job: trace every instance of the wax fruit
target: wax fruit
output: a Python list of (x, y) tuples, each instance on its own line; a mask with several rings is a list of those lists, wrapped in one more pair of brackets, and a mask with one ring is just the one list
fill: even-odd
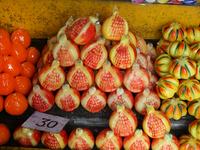
[(143, 149), (145, 150), (150, 149), (150, 139), (146, 133), (141, 129), (136, 129), (134, 133), (134, 134), (124, 138), (123, 142), (123, 146), (125, 150), (138, 150)]
[(91, 16), (87, 18), (79, 18), (75, 20), (69, 29), (69, 35), (74, 42), (79, 45), (84, 45), (90, 42), (94, 37), (96, 33), (96, 29), (94, 24), (98, 21), (98, 16)]
[(62, 28), (61, 27), (57, 33), (57, 39), (61, 38), (59, 37), (62, 36), (64, 33), (69, 41), (70, 38), (69, 33), (69, 29), (73, 23), (74, 21), (74, 20), (72, 16), (70, 16), (68, 20), (67, 20), (65, 24)]
[(64, 84), (56, 93), (55, 98), (55, 102), (58, 107), (64, 111), (72, 111), (76, 109), (80, 104), (80, 95), (79, 91), (75, 90), (76, 89), (71, 88), (69, 84)]
[(163, 150), (167, 148), (168, 149), (175, 150), (179, 150), (179, 142), (176, 136), (170, 133), (167, 133), (164, 137), (160, 138), (156, 138), (152, 140), (152, 142), (151, 146), (152, 150)]
[(170, 98), (174, 96), (174, 95), (178, 90), (179, 84), (179, 80), (173, 76), (169, 74), (162, 76), (159, 80), (156, 86), (156, 91), (160, 98), (163, 99)]
[(190, 79), (180, 80), (180, 85), (179, 83), (178, 89), (176, 93), (179, 97), (180, 98), (184, 100), (192, 101), (192, 100), (200, 98), (200, 84), (198, 80), (196, 79), (188, 78)]
[(134, 93), (137, 93), (142, 91), (147, 87), (148, 87), (150, 82), (150, 78), (147, 70), (142, 67), (138, 66), (140, 65), (136, 63), (134, 63), (131, 68), (127, 69), (124, 75), (123, 82), (123, 83), (127, 89)]
[(176, 58), (171, 61), (171, 65), (169, 69), (169, 73), (171, 74), (178, 79), (187, 79), (195, 75), (196, 71), (196, 62), (190, 58), (188, 57), (180, 57)]
[(68, 145), (70, 149), (77, 149), (88, 150), (93, 148), (94, 146), (95, 140), (93, 134), (89, 129), (85, 128), (77, 128), (73, 130), (70, 134), (68, 140)]
[(137, 48), (136, 49), (137, 53), (137, 57), (136, 58), (135, 63), (139, 64), (140, 66), (146, 69), (148, 65), (148, 63), (146, 55)]
[(97, 135), (96, 140), (96, 142), (95, 142), (98, 149), (105, 150), (120, 150), (122, 147), (122, 137), (115, 135), (113, 131), (110, 129), (108, 128), (103, 130)]
[(75, 63), (75, 66), (71, 67), (68, 73), (67, 74), (67, 80), (71, 87), (77, 90), (77, 91), (81, 91), (86, 90), (90, 87), (91, 87), (94, 81), (94, 74), (91, 68), (88, 67), (84, 65), (82, 60), (78, 59)]
[(199, 140), (200, 140), (200, 130), (199, 126), (200, 120), (194, 120), (189, 124), (188, 129), (189, 133), (195, 138)]
[(67, 39), (66, 35), (64, 34), (60, 36), (57, 43), (55, 45), (53, 49), (53, 57), (55, 60), (59, 60), (60, 64), (60, 66), (65, 67), (69, 67), (74, 65), (76, 61), (80, 57), (79, 50), (78, 46), (72, 41)]
[(165, 131), (170, 132), (171, 128), (171, 123), (168, 117), (163, 112), (159, 110), (155, 110), (153, 106), (149, 105), (148, 107), (147, 105), (147, 113), (144, 118), (142, 124), (144, 132), (150, 137), (153, 138), (163, 138), (166, 133), (167, 132)]
[(129, 42), (129, 37), (127, 35), (123, 35), (121, 38), (120, 42), (114, 45), (111, 49), (109, 53), (109, 56), (112, 63), (115, 67), (122, 69), (126, 69), (131, 67), (135, 60), (137, 56), (137, 54), (135, 46), (133, 45)]
[(108, 99), (107, 103), (108, 105), (113, 111), (117, 109), (117, 105), (119, 104), (123, 104), (126, 108), (131, 109), (132, 109), (132, 108), (134, 104), (134, 98), (131, 92), (125, 88), (121, 87), (118, 87), (120, 88), (116, 88), (118, 89), (112, 92), (108, 95)]
[(38, 85), (34, 85), (32, 91), (29, 93), (28, 98), (28, 102), (31, 107), (40, 112), (44, 112), (49, 110), (50, 109), (51, 109), (54, 104), (55, 100), (53, 92), (43, 88), (42, 86)]
[(105, 61), (102, 68), (100, 68), (97, 72), (95, 77), (95, 81), (97, 85), (102, 91), (106, 92), (110, 92), (114, 91), (119, 87), (122, 85), (122, 75), (119, 69), (114, 66), (111, 65), (110, 61)]
[(173, 22), (169, 23), (163, 26), (162, 31), (163, 37), (164, 39), (169, 41), (172, 42), (177, 41), (181, 41), (186, 38), (187, 34), (187, 32), (185, 26), (183, 24), (176, 22)]
[(58, 89), (64, 84), (65, 80), (65, 74), (64, 70), (58, 65), (60, 64), (58, 60), (55, 60), (51, 63), (53, 64), (48, 64), (43, 67), (39, 73), (39, 81), (42, 86), (46, 89), (50, 91), (54, 91)]
[(152, 90), (156, 91), (156, 85), (159, 80), (157, 76), (158, 75), (153, 74), (150, 72), (148, 72), (150, 77), (150, 82), (148, 87), (146, 87), (150, 90)]
[(93, 86), (91, 87), (87, 90), (84, 91), (81, 97), (81, 104), (84, 108), (90, 112), (96, 113), (97, 112), (101, 111), (106, 105), (107, 99), (107, 95), (100, 89), (97, 87)]
[(160, 109), (162, 111), (167, 115), (169, 119), (174, 118), (172, 119), (178, 120), (182, 117), (186, 115), (187, 113), (187, 103), (179, 98), (178, 98), (172, 97), (174, 98), (164, 99), (162, 102)]
[(193, 100), (188, 102), (188, 114), (190, 114), (190, 115), (195, 117), (196, 119), (200, 119), (200, 99), (198, 98), (199, 99), (195, 99)]
[(193, 135), (188, 134), (184, 134), (180, 136), (179, 139), (179, 146), (180, 144), (179, 150), (185, 150), (189, 147), (191, 149), (196, 149), (194, 148), (199, 149), (200, 149), (200, 140), (197, 139), (192, 136)]
[(21, 125), (17, 127), (14, 132), (13, 135), (14, 140), (16, 140), (20, 146), (27, 147), (34, 147), (38, 145), (40, 141), (41, 137), (41, 131), (37, 130), (35, 130), (23, 127)]
[(182, 41), (175, 41), (171, 43), (170, 43), (168, 47), (167, 48), (167, 55), (168, 53), (171, 57), (176, 58), (181, 56), (186, 57), (184, 56), (190, 57), (190, 56), (192, 52), (190, 46), (186, 43)]
[(109, 127), (113, 130), (116, 135), (124, 137), (131, 135), (132, 135), (137, 127), (138, 122), (136, 117), (134, 113), (131, 109), (125, 108), (126, 107), (122, 104), (118, 104), (120, 105), (117, 105), (117, 109), (112, 113), (109, 119)]
[(119, 15), (119, 11), (117, 7), (115, 6), (113, 9), (113, 11), (112, 15), (107, 18), (106, 19), (103, 23), (102, 28), (102, 33), (105, 38), (109, 40), (114, 40), (119, 41), (121, 39), (122, 35), (127, 34), (129, 30), (128, 24), (126, 20), (122, 17)]
[(129, 30), (127, 35), (128, 35), (130, 43), (134, 45), (134, 47), (137, 47), (137, 38), (134, 32), (130, 30)]
[(152, 43), (148, 43), (147, 46), (147, 52), (145, 54), (146, 56), (150, 56), (151, 60), (155, 61), (155, 60), (157, 57), (158, 56), (156, 52), (156, 48), (154, 47)]
[(82, 48), (81, 53), (81, 59), (83, 62), (83, 64), (93, 69), (97, 69), (101, 68), (106, 59), (107, 59), (108, 55), (107, 49), (106, 49), (104, 45), (105, 45), (105, 39), (104, 37), (100, 37), (96, 42), (91, 42), (88, 44), (87, 44)]
[(143, 37), (142, 37), (138, 35), (136, 35), (137, 40), (137, 44), (136, 48), (137, 48), (142, 52), (145, 54), (146, 54), (147, 50), (147, 44)]
[(149, 90), (147, 87), (145, 90), (141, 92), (136, 94), (135, 98), (135, 102), (134, 107), (135, 105), (135, 110), (139, 113), (143, 115), (146, 115), (147, 113), (147, 105), (149, 105), (153, 106), (156, 111), (160, 106), (161, 102), (161, 101), (158, 95), (155, 91)]
[(200, 42), (200, 28), (198, 27), (190, 27), (192, 28), (188, 28), (187, 31), (187, 35), (185, 39), (183, 40), (186, 42), (191, 45), (191, 44)]
[(68, 141), (67, 132), (63, 129), (59, 132), (61, 133), (52, 133), (44, 131), (41, 136), (41, 141), (44, 146), (50, 149), (64, 149), (67, 145)]
[(170, 55), (166, 54), (162, 54), (158, 56), (155, 61), (154, 66), (156, 74), (160, 77), (164, 76), (165, 75), (169, 74), (169, 67), (170, 69), (172, 59)]
[(166, 54), (167, 52), (167, 48), (171, 42), (167, 40), (166, 40), (163, 38), (162, 38), (157, 42), (156, 51), (156, 52), (158, 56), (162, 54)]

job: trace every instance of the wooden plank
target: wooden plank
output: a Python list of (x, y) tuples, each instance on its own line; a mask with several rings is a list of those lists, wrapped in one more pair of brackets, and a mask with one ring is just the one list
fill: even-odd
[(25, 28), (31, 35), (32, 38), (46, 38), (51, 37), (57, 33), (57, 32), (63, 25), (71, 15), (76, 19), (80, 17), (84, 17), (93, 16), (97, 13), (99, 14), (99, 20), (104, 21), (112, 12), (113, 7), (116, 6), (120, 9), (120, 15), (128, 21), (130, 29), (135, 32), (135, 34), (139, 35), (146, 39), (160, 39), (162, 35), (161, 34), (161, 29), (165, 24), (173, 21), (177, 21), (183, 24), (187, 27), (195, 26), (199, 26), (200, 22), (200, 7), (196, 6), (176, 5), (148, 4), (144, 5), (140, 5), (132, 4), (131, 2), (115, 1), (89, 0), (42, 0), (34, 0), (29, 1), (25, 0), (21, 0), (20, 3), (15, 0), (9, 0), (8, 4), (6, 0), (0, 0), (0, 28), (6, 28), (10, 33), (19, 27)]

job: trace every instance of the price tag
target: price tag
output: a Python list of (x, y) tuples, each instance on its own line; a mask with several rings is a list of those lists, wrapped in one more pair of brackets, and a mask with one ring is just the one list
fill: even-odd
[(22, 124), (22, 127), (29, 128), (34, 130), (38, 130), (43, 131), (54, 133), (60, 133), (61, 129), (62, 130), (69, 120), (69, 119), (53, 115), (43, 113), (36, 111)]

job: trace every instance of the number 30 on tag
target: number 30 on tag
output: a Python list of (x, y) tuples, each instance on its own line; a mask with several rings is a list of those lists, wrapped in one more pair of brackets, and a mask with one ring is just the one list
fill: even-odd
[(67, 123), (69, 120), (69, 119), (53, 115), (43, 113), (35, 111), (22, 125), (22, 127), (29, 128), (31, 129), (43, 131), (55, 133), (59, 133)]

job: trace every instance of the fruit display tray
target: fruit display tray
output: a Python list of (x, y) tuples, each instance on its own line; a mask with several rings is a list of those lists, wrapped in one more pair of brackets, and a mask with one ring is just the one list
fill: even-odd
[[(69, 136), (72, 130), (78, 127), (82, 127), (90, 129), (95, 137), (97, 136), (99, 132), (106, 128), (109, 128), (109, 123), (108, 125), (110, 115), (112, 114), (112, 110), (107, 105), (104, 109), (99, 112), (95, 113), (91, 113), (89, 112), (80, 105), (78, 108), (71, 112), (66, 112), (62, 110), (55, 104), (54, 105), (50, 110), (45, 112), (45, 113), (62, 117), (69, 119), (68, 123), (67, 123), (64, 128), (67, 132)], [(7, 113), (6, 113), (4, 109), (0, 114), (0, 122), (4, 123), (7, 125), (11, 132), (11, 136), (16, 128), (21, 124), (25, 122), (35, 111), (34, 109), (29, 106), (25, 113), (19, 116), (12, 116)], [(187, 115), (183, 117), (179, 120), (170, 119), (171, 123), (171, 133), (177, 136), (177, 138), (184, 134), (188, 134), (188, 127), (191, 122), (195, 119), (194, 117), (187, 114)], [(19, 147), (18, 143), (11, 137), (7, 144), (4, 146), (0, 147), (0, 149), (7, 150), (13, 149), (17, 147), (20, 149), (24, 149), (21, 147)], [(47, 41), (47, 39), (33, 39), (31, 45), (35, 47), (41, 51)], [(142, 124), (143, 118), (144, 116), (140, 114), (135, 111), (134, 106), (132, 110), (133, 110), (138, 120), (138, 124), (137, 128), (143, 129), (142, 128)], [(37, 148), (41, 149), (46, 148), (42, 145), (41, 141), (35, 148), (30, 148), (33, 149)], [(156, 46), (157, 41), (155, 40), (146, 40), (147, 43), (153, 43), (154, 46)], [(69, 149), (68, 145), (65, 149)], [(95, 146), (94, 149), (98, 149)]]

